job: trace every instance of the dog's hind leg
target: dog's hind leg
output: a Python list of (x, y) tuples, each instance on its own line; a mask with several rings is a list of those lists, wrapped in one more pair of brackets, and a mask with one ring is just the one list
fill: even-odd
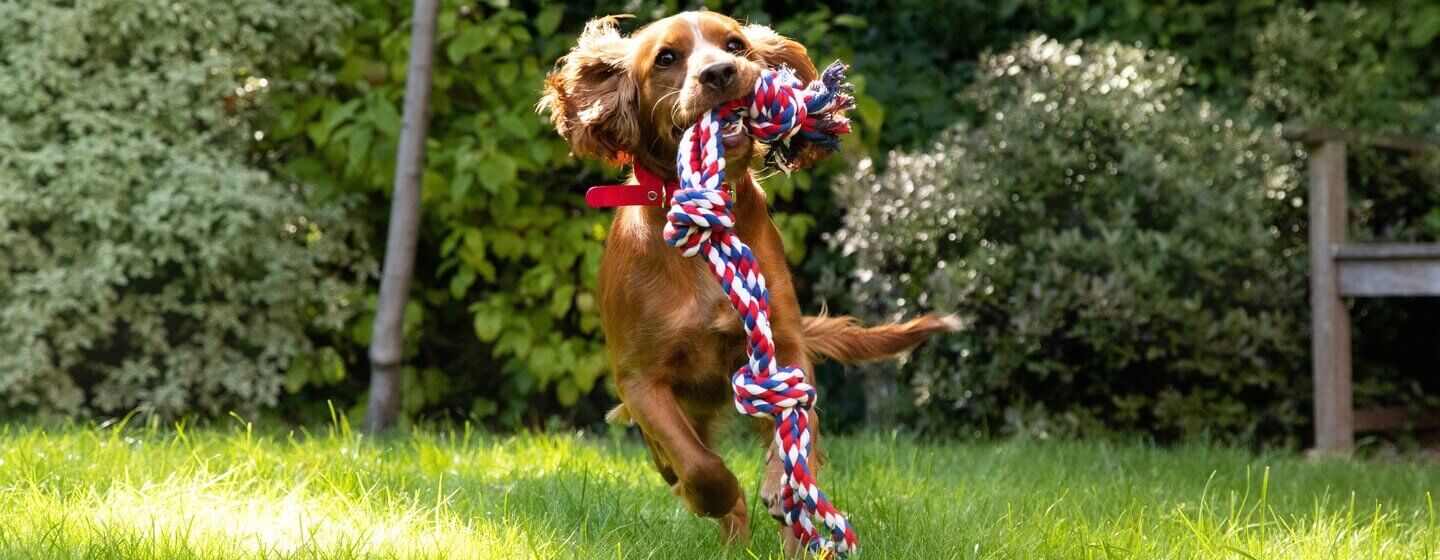
[[(768, 418), (755, 423), (768, 442), (765, 463), (765, 473), (761, 488), (761, 500), (768, 514), (778, 521), (783, 519), (783, 510), (780, 501), (780, 479), (784, 471), (776, 443), (774, 421)], [(811, 360), (802, 349), (804, 344), (791, 340), (779, 339), (777, 343), (777, 363), (798, 367), (807, 373), (807, 382), (813, 385), (818, 384), (814, 377), (814, 367)], [(817, 477), (824, 460), (819, 448), (819, 416), (815, 409), (810, 409), (809, 417), (811, 452), (808, 463), (812, 473)], [(804, 552), (804, 545), (789, 527), (782, 525), (780, 529), (783, 548), (787, 555), (798, 556)]]

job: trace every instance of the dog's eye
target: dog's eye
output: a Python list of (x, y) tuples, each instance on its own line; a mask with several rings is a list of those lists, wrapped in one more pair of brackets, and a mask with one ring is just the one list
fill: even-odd
[(727, 52), (736, 53), (745, 50), (745, 45), (741, 40), (737, 39), (730, 39), (726, 44), (725, 48)]
[(663, 68), (670, 66), (678, 60), (678, 56), (672, 51), (667, 49), (661, 51), (656, 57), (655, 62), (655, 66)]

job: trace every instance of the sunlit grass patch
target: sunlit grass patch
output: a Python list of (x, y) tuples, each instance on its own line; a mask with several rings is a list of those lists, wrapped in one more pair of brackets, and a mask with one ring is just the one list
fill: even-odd
[[(736, 439), (726, 446), (726, 458), (749, 489), (755, 537), (747, 547), (728, 549), (719, 543), (713, 523), (685, 512), (653, 471), (641, 444), (607, 435), (541, 434), (498, 436), (465, 430), (421, 431), (375, 442), (340, 428), (305, 430), (258, 429), (240, 423), (203, 429), (29, 424), (0, 427), (0, 556), (60, 558), (773, 558), (779, 549), (775, 525), (753, 504), (761, 454), (752, 441)], [(868, 435), (825, 439), (830, 463), (821, 483), (858, 526), (866, 558), (1436, 558), (1440, 537), (1430, 494), (1440, 481), (1440, 466), (1427, 463), (1305, 459), (1199, 446), (1163, 450), (1137, 445), (1068, 443), (936, 444), (895, 436)]]

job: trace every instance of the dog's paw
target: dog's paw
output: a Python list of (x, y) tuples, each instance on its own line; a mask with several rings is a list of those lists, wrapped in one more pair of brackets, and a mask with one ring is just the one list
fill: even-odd
[(737, 479), (717, 458), (714, 463), (706, 467), (692, 465), (692, 469), (675, 484), (671, 486), (671, 491), (682, 499), (687, 509), (703, 517), (720, 518), (730, 513), (738, 502), (743, 502), (743, 495)]
[(732, 510), (724, 516), (716, 518), (720, 527), (722, 541), (728, 546), (735, 546), (742, 545), (748, 542), (750, 538), (750, 529), (748, 513), (743, 496), (736, 504)]
[(784, 517), (782, 508), (780, 502), (778, 480), (767, 478), (762, 485), (760, 496), (761, 503), (766, 509), (768, 515), (777, 521), (783, 522)]

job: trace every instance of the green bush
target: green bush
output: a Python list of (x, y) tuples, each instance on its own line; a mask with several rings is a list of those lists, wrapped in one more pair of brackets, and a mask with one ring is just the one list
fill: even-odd
[(982, 57), (976, 81), (964, 94), (979, 110), (978, 122), (943, 135), (926, 151), (890, 154), (888, 168), (878, 174), (867, 161), (836, 187), (848, 214), (834, 240), (854, 260), (852, 297), (876, 319), (928, 311), (957, 312), (966, 323), (965, 331), (947, 342), (923, 347), (906, 367), (924, 423), (941, 431), (980, 423), (1004, 430), (1085, 430), (1102, 426), (1155, 433), (1160, 438), (1207, 433), (1232, 436), (1293, 429), (1306, 415), (1293, 397), (1304, 392), (1293, 372), (1303, 371), (1304, 237), (1299, 185), (1288, 147), (1247, 113), (1227, 113), (1184, 90), (1185, 63), (1168, 53), (1106, 43), (1083, 45), (1036, 37), (1000, 54)]
[(1369, 8), (1351, 4), (1324, 4), (1308, 11), (1292, 7), (1280, 10), (1254, 38), (1252, 53), (1253, 75), (1246, 81), (1251, 106), (1287, 122), (1343, 127), (1363, 127), (1391, 132), (1425, 133), (1436, 125), (1437, 111), (1427, 103), (1427, 97), (1433, 101), (1440, 72), (1434, 69), (1425, 50), (1434, 47), (1434, 40), (1440, 33), (1440, 5), (1429, 3), (1391, 9), (1381, 6)]
[[(527, 8), (443, 1), (438, 23), (427, 163), (422, 186), (422, 226), (416, 282), (407, 325), (406, 412), (451, 408), (466, 416), (512, 418), (532, 408), (543, 411), (548, 398), (570, 407), (596, 386), (604, 369), (592, 290), (608, 215), (584, 209), (580, 184), (604, 179), (599, 167), (583, 167), (568, 156), (568, 147), (535, 112), (540, 86), (553, 61), (570, 48), (579, 19), (562, 29), (566, 12), (560, 3)], [(340, 55), (324, 61), (305, 61), (292, 71), (327, 75), (329, 86), (286, 99), (267, 131), (267, 141), (280, 153), (285, 171), (333, 196), (357, 194), (367, 202), (361, 217), (373, 236), (383, 233), (393, 175), (409, 41), (409, 2), (357, 0), (348, 3), (361, 17), (342, 38)], [(368, 346), (369, 315), (352, 329), (354, 346)]]
[(157, 412), (247, 410), (276, 402), (288, 367), (297, 360), (321, 360), (325, 354), (306, 335), (311, 327), (336, 328), (346, 315), (349, 284), (333, 273), (350, 262), (339, 205), (308, 206), (296, 186), (272, 180), (251, 159), (254, 132), (244, 124), (259, 106), (268, 87), (267, 70), (317, 51), (330, 50), (346, 14), (325, 2), (100, 0), (89, 2), (0, 2), (0, 267), (0, 400), (5, 406), (63, 412), (122, 411), (138, 406)]

